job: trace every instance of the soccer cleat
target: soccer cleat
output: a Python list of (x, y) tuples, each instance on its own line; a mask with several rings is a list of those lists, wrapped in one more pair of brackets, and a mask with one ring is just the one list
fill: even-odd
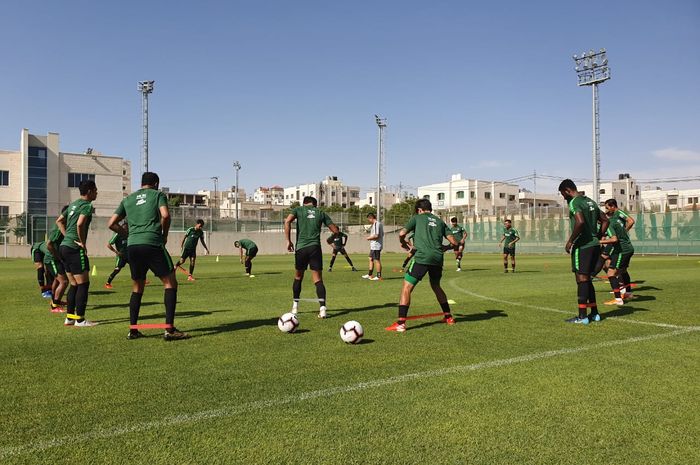
[(255, 278), (255, 275), (251, 274), (246, 275), (250, 278)]
[(512, 268), (511, 273), (515, 273), (516, 271), (517, 270), (513, 269)]
[(67, 318), (64, 321), (64, 326), (74, 326), (75, 324), (75, 320)]
[(292, 305), (291, 313), (296, 315), (298, 312), (298, 302), (294, 301), (296, 302), (293, 302), (293, 307)]
[(353, 272), (357, 272), (358, 270), (354, 267), (352, 267), (351, 271)]
[(332, 268), (328, 268), (327, 272), (328, 270), (328, 272), (332, 272)]
[(367, 274), (360, 276), (364, 279), (372, 279), (372, 276), (368, 274)]
[(599, 322), (601, 321), (601, 317), (600, 314), (596, 313), (597, 314), (592, 314), (588, 317), (590, 321), (595, 322)]
[(140, 331), (136, 330), (130, 330), (126, 338), (129, 340), (131, 340), (146, 337)]
[(401, 324), (397, 322), (390, 326), (385, 328), (385, 330), (390, 331), (401, 332), (405, 332), (406, 330), (406, 325), (401, 323)]
[(326, 314), (327, 309), (325, 306), (321, 306), (319, 310), (318, 318), (321, 319), (325, 319), (327, 316), (327, 312)]
[(192, 275), (188, 275), (188, 276), (187, 280), (193, 282), (196, 280)]
[(508, 273), (508, 270), (506, 269), (505, 268), (504, 273)]
[(587, 317), (581, 318), (577, 316), (566, 320), (564, 320), (568, 323), (582, 324), (585, 325), (589, 324), (589, 318)]
[(104, 286), (105, 289), (113, 289), (113, 287), (111, 283), (106, 283)]
[(456, 270), (457, 272), (461, 272), (462, 271), (461, 268), (457, 268)]
[(374, 277), (367, 278), (371, 281), (377, 281), (381, 280), (381, 278), (376, 276), (372, 276)]
[(53, 304), (53, 301), (50, 306), (50, 312), (53, 313), (65, 313), (65, 309), (62, 306)]
[(42, 291), (41, 296), (48, 299), (52, 298), (52, 292), (49, 290), (45, 290), (47, 291)]
[(624, 305), (624, 301), (620, 298), (615, 298), (604, 302), (605, 305), (616, 305), (621, 306), (619, 305)]
[(97, 325), (100, 323), (90, 321), (85, 319), (82, 321), (76, 321), (74, 325), (76, 327), (92, 327)]
[(454, 325), (456, 322), (452, 316), (445, 318), (444, 317), (442, 321), (447, 324), (450, 325)]
[(179, 340), (188, 339), (190, 336), (186, 333), (180, 331), (173, 327), (172, 329), (165, 331), (164, 336), (163, 336), (165, 341)]

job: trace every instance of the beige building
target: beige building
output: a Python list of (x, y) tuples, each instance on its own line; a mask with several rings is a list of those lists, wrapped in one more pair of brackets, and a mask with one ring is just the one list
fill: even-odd
[(494, 214), (518, 207), (519, 203), (518, 197), (519, 189), (518, 185), (514, 184), (492, 181), (486, 181), (474, 179), (463, 179), (461, 174), (453, 174), (450, 181), (418, 187), (418, 198), (426, 198), (430, 200), (434, 210), (462, 210), (468, 213), (481, 214)]
[[(602, 203), (609, 199), (614, 198), (617, 202), (619, 207), (626, 211), (634, 211), (640, 200), (640, 189), (637, 182), (627, 173), (617, 175), (619, 180), (599, 182), (599, 189), (598, 202)], [(577, 186), (579, 191), (593, 200), (594, 197), (592, 184), (584, 184)]]
[(294, 202), (302, 203), (304, 196), (312, 196), (316, 198), (319, 206), (325, 206), (338, 205), (344, 208), (360, 204), (360, 188), (355, 186), (345, 186), (337, 176), (327, 176), (323, 181), (316, 183), (306, 184), (288, 187), (284, 188), (284, 204), (289, 205)]
[(260, 203), (270, 205), (284, 205), (284, 188), (280, 186), (265, 187), (261, 186), (256, 189), (253, 196), (253, 202)]
[(109, 216), (122, 199), (131, 192), (131, 163), (121, 157), (107, 156), (88, 148), (85, 153), (60, 152), (59, 133), (49, 133), (45, 136), (30, 134), (28, 129), (22, 129), (20, 139), (20, 151), (0, 151), (0, 216), (7, 218), (15, 218), (23, 213), (27, 214), (27, 242), (43, 239), (48, 225), (58, 216), (61, 208), (79, 197), (78, 186), (82, 180), (91, 179), (96, 182), (98, 189), (98, 197), (94, 204), (97, 216)]
[[(394, 205), (401, 202), (400, 198), (398, 194), (394, 192), (382, 192), (381, 195), (382, 205), (382, 209), (386, 208), (387, 209), (391, 208)], [(376, 191), (372, 191), (365, 194), (365, 198), (359, 201), (358, 205), (360, 208), (366, 205), (376, 207)]]

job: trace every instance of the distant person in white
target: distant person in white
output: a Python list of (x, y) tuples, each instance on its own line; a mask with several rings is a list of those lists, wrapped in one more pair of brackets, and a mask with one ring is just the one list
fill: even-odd
[[(368, 274), (361, 276), (363, 278), (375, 281), (381, 280), (381, 271), (382, 269), (380, 257), (383, 246), (383, 238), (384, 236), (383, 225), (377, 221), (375, 214), (369, 213), (367, 217), (371, 225), (367, 239), (370, 243), (369, 262), (369, 269)], [(372, 276), (376, 265), (376, 275)]]

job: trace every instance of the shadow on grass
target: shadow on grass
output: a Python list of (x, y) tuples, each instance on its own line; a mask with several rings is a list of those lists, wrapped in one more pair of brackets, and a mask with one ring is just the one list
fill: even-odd
[[(362, 339), (359, 343), (355, 344), (354, 345), (361, 345), (370, 344), (375, 342), (375, 340), (371, 339)], [(354, 344), (347, 344), (350, 345), (352, 345)]]
[(600, 312), (601, 318), (616, 317), (620, 317), (630, 315), (637, 312), (647, 312), (650, 310), (643, 308), (637, 308), (630, 306), (626, 306), (622, 307), (619, 307), (608, 312)]
[(341, 316), (356, 312), (366, 311), (396, 307), (397, 303), (393, 302), (389, 302), (384, 304), (379, 304), (362, 307), (352, 308), (339, 311), (329, 311), (328, 317), (332, 318)]
[[(508, 317), (508, 314), (501, 310), (488, 310), (485, 312), (466, 315), (453, 313), (454, 320), (459, 323), (464, 322), (472, 322), (488, 320), (493, 318)], [(444, 326), (442, 319), (436, 319), (436, 320), (427, 322), (414, 326), (408, 324), (408, 329), (412, 330), (439, 324)]]
[(656, 290), (660, 291), (664, 289), (652, 286), (640, 286), (638, 287), (634, 287), (633, 290), (634, 292), (648, 290)]
[(94, 291), (89, 291), (89, 295), (112, 295), (116, 292), (115, 291), (103, 290), (96, 290)]
[[(272, 318), (247, 320), (225, 323), (220, 325), (201, 328), (190, 329), (187, 332), (193, 335), (192, 337), (198, 337), (234, 331), (250, 329), (266, 326), (277, 326), (277, 316)], [(307, 332), (309, 331), (305, 329), (300, 329), (294, 332), (297, 334)]]
[(509, 274), (515, 274), (532, 273), (540, 273), (543, 271), (537, 270), (517, 270), (515, 273), (509, 272)]
[[(213, 311), (192, 311), (176, 312), (175, 319), (178, 320), (194, 318), (215, 313), (229, 312), (232, 310), (215, 310)], [(119, 323), (129, 323), (128, 311), (126, 316), (122, 318), (102, 319), (99, 320), (100, 325), (114, 324)], [(163, 313), (148, 315), (141, 315), (139, 318), (139, 322), (150, 320), (163, 320), (165, 317), (165, 310)], [(161, 304), (163, 302), (157, 302)]]
[(657, 300), (655, 296), (643, 296), (635, 295), (633, 299), (626, 302), (626, 304), (634, 305), (635, 303), (649, 301)]
[[(90, 310), (98, 310), (110, 308), (119, 309), (128, 309), (129, 305), (128, 301), (122, 304), (111, 304), (89, 305), (88, 308)], [(162, 306), (163, 301), (157, 302), (142, 302), (140, 307), (146, 307), (161, 304)]]

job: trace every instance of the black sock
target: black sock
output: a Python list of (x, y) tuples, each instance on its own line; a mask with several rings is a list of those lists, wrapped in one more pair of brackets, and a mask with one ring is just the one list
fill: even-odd
[(67, 301), (67, 313), (74, 313), (76, 305), (76, 297), (77, 287), (72, 285), (71, 284), (66, 295)]
[(300, 280), (294, 279), (293, 282), (293, 297), (294, 301), (298, 301), (299, 300), (302, 288), (302, 281)]
[(164, 291), (164, 300), (166, 315), (166, 324), (171, 325), (171, 327), (174, 327), (174, 321), (176, 308), (177, 298), (177, 289), (171, 288), (166, 288)]
[(195, 266), (196, 265), (192, 264), (189, 267), (189, 275), (191, 276), (193, 273)]
[(622, 275), (621, 280), (624, 284), (627, 293), (632, 293), (631, 280), (630, 276), (627, 271), (625, 271)]
[(440, 303), (441, 308), (443, 312), (445, 318), (451, 317), (452, 316), (451, 314), (450, 307), (448, 302), (443, 302), (445, 303)]
[(381, 278), (381, 272), (377, 272), (376, 276), (379, 278)]
[(329, 270), (330, 269), (333, 267), (336, 257), (336, 255), (332, 255), (329, 266)]
[(348, 255), (345, 255), (345, 257), (347, 261), (352, 268), (354, 268), (354, 267), (353, 263)]
[(317, 298), (318, 296), (320, 306), (325, 306), (326, 304), (326, 289), (324, 284), (323, 281), (320, 281), (315, 283)]
[[(134, 325), (138, 324), (138, 319), (140, 310), (141, 302), (143, 294), (140, 294), (132, 292), (129, 304), (130, 318), (130, 324)], [(136, 331), (135, 329), (131, 331)]]
[(369, 268), (368, 273), (369, 276), (372, 276), (373, 274), (373, 267), (371, 268)]
[(399, 323), (403, 324), (406, 320), (408, 313), (409, 309), (409, 305), (399, 305), (399, 312), (398, 310), (399, 316)]
[(508, 268), (508, 262), (506, 262), (508, 261), (504, 262), (504, 269), (507, 270)]
[(618, 277), (614, 276), (610, 277), (609, 278), (609, 282), (613, 291), (615, 299), (616, 298), (621, 298), (620, 282), (619, 281)]
[(43, 289), (45, 286), (45, 276), (44, 269), (40, 268), (36, 270), (37, 272), (37, 278), (39, 286)]
[(252, 262), (248, 261), (245, 264), (246, 275), (247, 274), (251, 274), (252, 266)]
[(90, 284), (88, 281), (77, 286), (75, 299), (76, 303), (76, 314), (82, 318), (77, 321), (82, 321), (85, 314), (88, 298), (88, 292)]
[(112, 281), (115, 277), (120, 271), (120, 269), (116, 268), (115, 268), (111, 274), (109, 276), (107, 282), (107, 284), (111, 284)]
[(587, 315), (588, 290), (588, 282), (581, 282), (577, 284), (578, 296), (578, 314), (579, 318), (585, 318)]
[(595, 289), (593, 284), (591, 280), (587, 281), (588, 287), (588, 306), (590, 309), (590, 315), (594, 315), (598, 314), (596, 299)]

